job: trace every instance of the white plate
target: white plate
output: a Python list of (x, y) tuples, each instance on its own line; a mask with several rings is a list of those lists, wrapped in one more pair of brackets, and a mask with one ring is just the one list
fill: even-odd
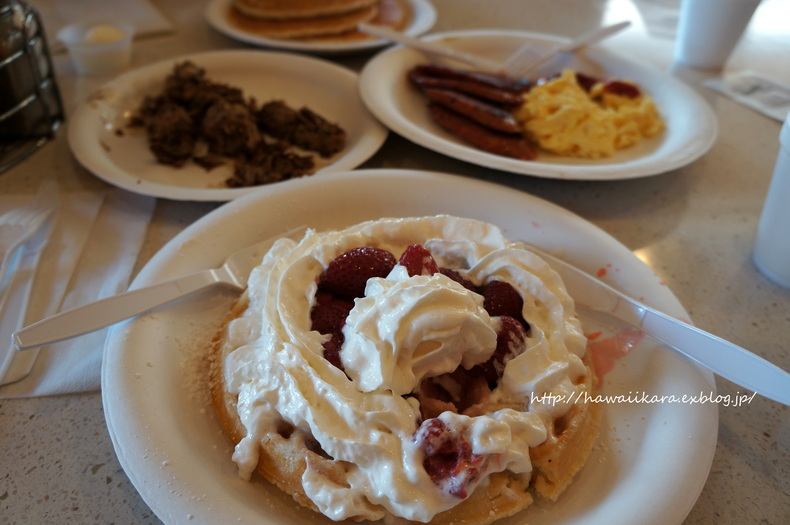
[[(264, 481), (241, 482), (227, 441), (207, 399), (205, 372), (205, 348), (224, 315), (232, 296), (215, 289), (115, 327), (108, 337), (103, 359), (102, 392), (108, 427), (121, 464), (145, 501), (164, 522), (292, 524), (332, 523), (303, 509)], [(590, 223), (550, 203), (506, 187), (452, 175), (392, 170), (363, 170), (322, 178), (292, 180), (227, 204), (187, 228), (156, 254), (132, 284), (137, 287), (219, 264), (227, 254), (258, 239), (304, 224), (325, 230), (384, 216), (412, 216), (446, 213), (482, 219), (501, 226), (509, 237), (529, 241), (550, 250), (561, 250), (592, 272), (611, 265), (607, 282), (681, 318), (687, 315), (675, 297), (653, 272), (620, 243)], [(699, 495), (710, 468), (717, 436), (717, 407), (713, 404), (605, 404), (600, 444), (573, 484), (556, 504), (537, 504), (526, 511), (531, 523), (635, 524), (680, 524)], [(646, 342), (623, 358), (607, 377), (603, 393), (697, 394), (714, 391), (712, 375), (664, 347)], [(586, 332), (599, 329), (582, 316)], [(523, 514), (500, 523), (523, 523)]]
[[(577, 159), (543, 153), (534, 161), (524, 161), (487, 153), (471, 146), (448, 133), (433, 122), (428, 113), (426, 100), (406, 79), (407, 72), (414, 66), (428, 61), (422, 53), (408, 48), (396, 47), (380, 53), (367, 63), (360, 76), (361, 97), (369, 109), (391, 130), (420, 145), (455, 158), (476, 164), (515, 173), (549, 178), (584, 180), (608, 180), (640, 177), (662, 173), (684, 166), (707, 152), (717, 137), (717, 123), (714, 113), (699, 95), (679, 80), (659, 70), (643, 65), (601, 48), (592, 47), (572, 55), (563, 55), (529, 75), (535, 78), (570, 68), (596, 76), (626, 78), (640, 84), (653, 98), (668, 128), (659, 136), (645, 140), (631, 148), (618, 151), (613, 157), (605, 159)], [(542, 47), (567, 40), (547, 35), (521, 32), (478, 30), (431, 35), (427, 39), (444, 41), (447, 45), (496, 60), (502, 61), (528, 40)]]
[[(388, 41), (381, 39), (345, 40), (317, 39), (291, 40), (264, 37), (239, 27), (230, 20), (228, 13), (233, 0), (212, 0), (207, 6), (205, 13), (206, 20), (214, 29), (233, 39), (253, 45), (306, 52), (326, 54), (355, 52), (379, 48), (387, 45)], [(427, 0), (399, 0), (406, 9), (411, 12), (411, 19), (407, 25), (402, 31), (406, 34), (412, 36), (418, 36), (428, 31), (434, 24), (436, 20), (436, 11), (433, 5)]]
[(160, 62), (122, 75), (102, 87), (75, 110), (69, 121), (68, 139), (71, 150), (82, 165), (106, 182), (136, 193), (178, 200), (213, 201), (227, 201), (251, 193), (265, 186), (230, 188), (224, 187), (224, 181), (232, 172), (228, 165), (208, 171), (192, 162), (179, 169), (157, 163), (149, 149), (143, 130), (124, 130), (126, 121), (138, 108), (145, 95), (155, 95), (160, 92), (164, 78), (172, 72), (174, 64), (188, 60), (205, 69), (208, 79), (241, 88), (247, 97), (254, 97), (260, 104), (278, 98), (295, 108), (307, 106), (330, 121), (338, 124), (347, 132), (347, 146), (328, 161), (313, 154), (317, 169), (315, 176), (355, 168), (373, 155), (385, 141), (388, 131), (367, 111), (357, 93), (358, 75), (347, 69), (323, 60), (286, 53), (251, 50), (209, 52), (185, 56)]

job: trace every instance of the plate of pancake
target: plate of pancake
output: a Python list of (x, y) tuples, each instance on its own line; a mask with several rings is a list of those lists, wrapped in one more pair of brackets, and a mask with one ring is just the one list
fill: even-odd
[(214, 29), (229, 37), (252, 45), (317, 53), (343, 53), (378, 48), (388, 44), (386, 40), (376, 38), (356, 30), (358, 23), (378, 24), (397, 30), (411, 36), (421, 35), (432, 27), (436, 19), (436, 12), (429, 0), (213, 0), (206, 7), (205, 18)]

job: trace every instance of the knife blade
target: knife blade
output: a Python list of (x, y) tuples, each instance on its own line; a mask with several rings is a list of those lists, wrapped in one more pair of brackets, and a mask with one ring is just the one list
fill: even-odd
[(763, 396), (786, 405), (790, 405), (790, 374), (767, 360), (735, 344), (654, 309), (628, 296), (563, 260), (532, 246), (528, 248), (541, 256), (559, 274), (575, 303), (584, 307), (613, 316), (637, 328), (722, 377)]

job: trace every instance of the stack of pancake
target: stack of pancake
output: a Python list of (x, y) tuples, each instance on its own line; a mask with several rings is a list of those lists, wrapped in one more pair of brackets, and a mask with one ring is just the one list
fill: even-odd
[(256, 32), (272, 38), (307, 38), (337, 35), (354, 30), (359, 23), (373, 21), (379, 13), (380, 0), (233, 0), (233, 6), (240, 14), (255, 20)]

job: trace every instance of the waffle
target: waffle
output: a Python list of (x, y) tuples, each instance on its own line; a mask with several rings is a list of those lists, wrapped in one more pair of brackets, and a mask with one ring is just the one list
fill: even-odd
[[(532, 450), (533, 476), (515, 475), (508, 471), (492, 474), (487, 485), (481, 486), (460, 504), (435, 516), (430, 523), (434, 525), (464, 524), (471, 525), (485, 525), (523, 511), (538, 497), (555, 501), (572, 481), (576, 473), (584, 466), (597, 438), (600, 413), (598, 405), (591, 403), (581, 403), (573, 406), (568, 413), (547, 425), (550, 432), (545, 442)], [(302, 477), (308, 465), (319, 470), (336, 483), (343, 485), (348, 465), (326, 458), (312, 437), (285, 424), (277, 432), (265, 436), (260, 443), (260, 456), (256, 471), (262, 477), (293, 498), (297, 503), (316, 512), (320, 511), (306, 495), (302, 485)], [(224, 323), (211, 343), (209, 383), (215, 410), (223, 428), (233, 445), (238, 444), (246, 433), (237, 413), (237, 396), (228, 393), (224, 378), (224, 363), (227, 356), (234, 348), (227, 344), (228, 323), (243, 314), (249, 302), (246, 291), (231, 309)], [(480, 404), (466, 410), (467, 415), (476, 415), (503, 407)], [(579, 379), (589, 392), (593, 387), (594, 375), (588, 363), (588, 374)], [(358, 517), (353, 521), (364, 521), (363, 517)]]

